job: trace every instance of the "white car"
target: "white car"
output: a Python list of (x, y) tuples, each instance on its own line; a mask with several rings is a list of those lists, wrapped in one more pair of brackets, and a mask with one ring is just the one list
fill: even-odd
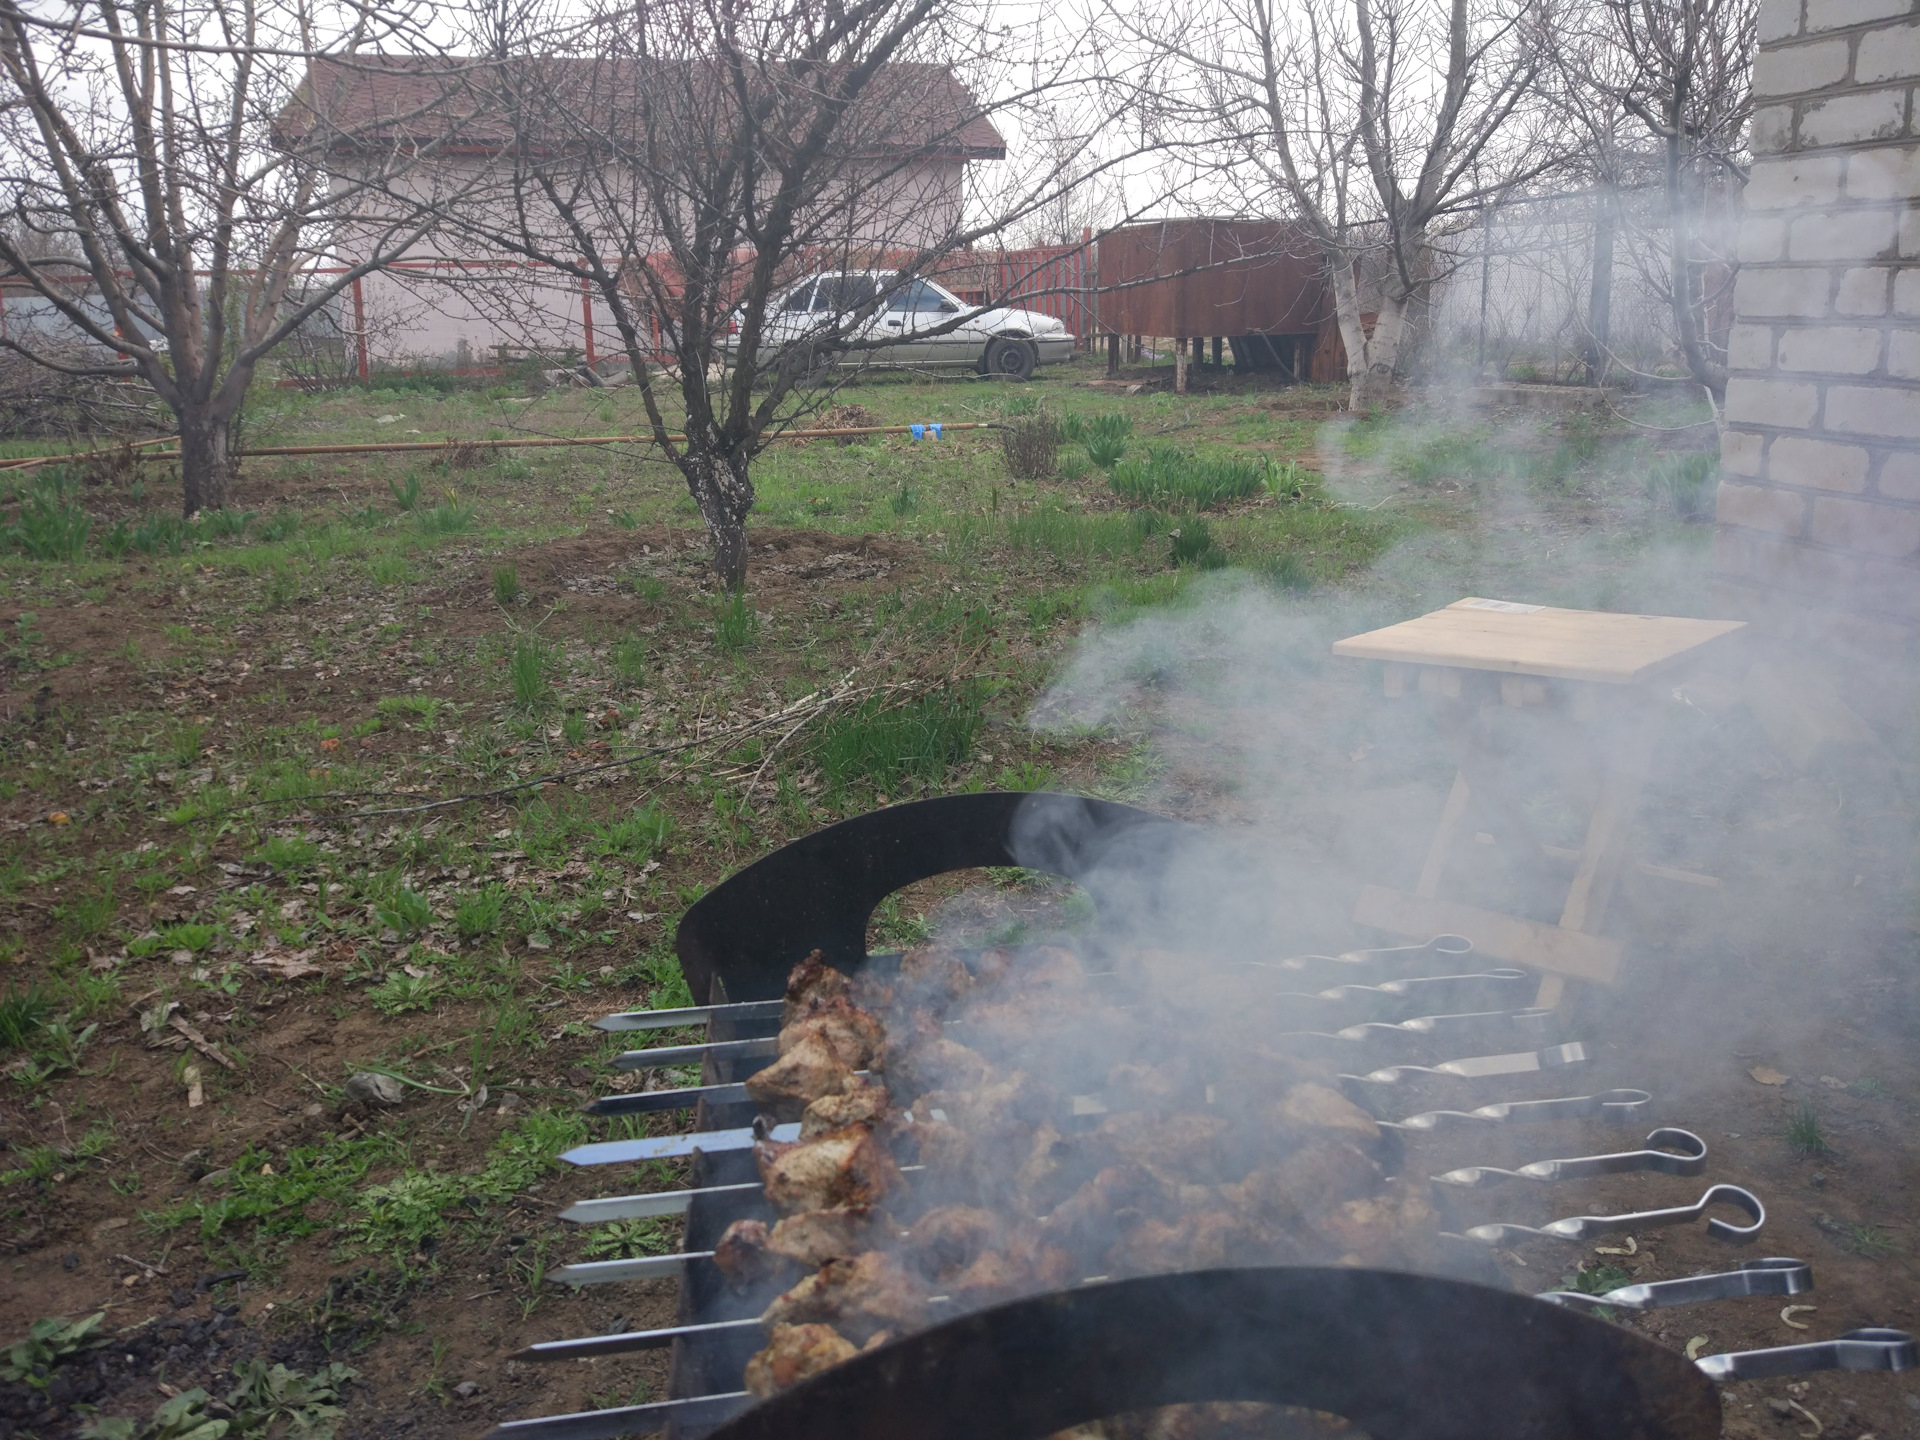
[[(1059, 319), (1029, 310), (1005, 307), (973, 308), (931, 280), (915, 279), (902, 283), (894, 271), (824, 272), (797, 285), (768, 306), (763, 344), (772, 355), (809, 344), (836, 325), (857, 347), (833, 352), (830, 363), (850, 368), (874, 365), (893, 367), (970, 366), (982, 374), (1026, 380), (1036, 365), (1070, 360), (1074, 350), (1074, 336)], [(879, 312), (848, 330), (848, 319), (881, 292), (889, 292)], [(956, 315), (965, 317), (944, 333), (920, 334), (950, 324)], [(727, 340), (727, 359), (735, 359), (737, 335)]]

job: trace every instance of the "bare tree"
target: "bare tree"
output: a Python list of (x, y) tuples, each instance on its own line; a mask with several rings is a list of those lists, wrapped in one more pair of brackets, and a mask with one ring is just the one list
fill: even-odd
[[(376, 41), (394, 42), (401, 23), (368, 6), (353, 10), (326, 36), (324, 18), (302, 0), (265, 5), (259, 0), (75, 0), (60, 14), (37, 14), (9, 0), (0, 4), (0, 73), (14, 94), (0, 117), (0, 187), (10, 223), (0, 234), (0, 269), (44, 297), (72, 330), (59, 344), (9, 337), (7, 347), (66, 375), (138, 376), (178, 420), (185, 513), (223, 505), (230, 468), (229, 433), (263, 357), (335, 296), (421, 233), (416, 215), (387, 208), (375, 224), (375, 242), (355, 265), (315, 275), (340, 224), (354, 215), (356, 190), (335, 181), (322, 161), (331, 147), (356, 140), (324, 123), (325, 100), (295, 89), (308, 57), (323, 52), (350, 58)], [(390, 146), (380, 168), (390, 175), (416, 158)]]
[[(823, 404), (822, 364), (886, 347), (876, 319), (889, 299), (958, 251), (1036, 210), (1081, 176), (1069, 156), (1040, 155), (986, 193), (966, 163), (1005, 155), (991, 114), (1056, 88), (1069, 57), (1054, 56), (1046, 73), (1008, 83), (1007, 36), (983, 24), (969, 0), (638, 0), (590, 14), (529, 6), (478, 11), (473, 47), (494, 61), (491, 71), (444, 90), (441, 105), (469, 116), (468, 133), (488, 135), (488, 182), (441, 209), (444, 235), (533, 269), (552, 295), (588, 290), (600, 324), (616, 332), (658, 448), (680, 472), (709, 530), (718, 579), (733, 590), (745, 584), (753, 458), (795, 419)], [(800, 277), (832, 271), (880, 272), (880, 286), (848, 286), (840, 304), (817, 307), (801, 343), (779, 340), (775, 304)], [(935, 338), (970, 319), (957, 312), (918, 332)]]
[[(1185, 135), (1199, 165), (1210, 155), (1214, 174), (1308, 227), (1325, 261), (1348, 359), (1352, 405), (1365, 409), (1383, 398), (1401, 370), (1414, 323), (1449, 263), (1438, 241), (1456, 218), (1542, 171), (1551, 153), (1531, 104), (1542, 61), (1540, 0), (1225, 0), (1211, 7), (1160, 7), (1110, 0), (1113, 15), (1151, 55), (1141, 97), (1168, 135)], [(1376, 311), (1370, 328), (1362, 318), (1369, 302)]]
[(1551, 39), (1565, 113), (1575, 118), (1584, 133), (1583, 160), (1601, 192), (1617, 192), (1637, 182), (1652, 182), (1662, 193), (1657, 282), (1670, 304), (1675, 348), (1688, 374), (1709, 395), (1717, 415), (1726, 393), (1726, 354), (1713, 319), (1729, 298), (1739, 264), (1731, 242), (1737, 199), (1747, 177), (1746, 131), (1751, 115), (1751, 74), (1758, 0), (1587, 0), (1567, 10)]

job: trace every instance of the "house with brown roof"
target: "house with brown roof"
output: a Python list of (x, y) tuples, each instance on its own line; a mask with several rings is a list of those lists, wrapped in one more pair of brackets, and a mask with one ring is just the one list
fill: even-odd
[[(336, 251), (345, 264), (364, 254), (371, 216), (412, 202), (441, 208), (447, 220), (409, 253), (358, 285), (337, 318), (344, 337), (371, 364), (429, 364), (484, 368), (504, 353), (527, 351), (591, 360), (622, 352), (619, 339), (582, 285), (475, 238), (517, 224), (528, 197), (527, 174), (549, 162), (562, 187), (591, 195), (601, 256), (614, 263), (664, 249), (649, 228), (650, 189), (640, 176), (599, 162), (582, 192), (579, 135), (634, 124), (647, 107), (627, 102), (644, 85), (657, 120), (660, 92), (680, 94), (682, 108), (697, 112), (708, 96), (687, 71), (584, 58), (493, 61), (444, 57), (359, 57), (316, 62), (278, 120), (278, 142), (321, 152), (341, 198)], [(884, 67), (843, 126), (836, 194), (822, 205), (821, 251), (908, 250), (936, 244), (961, 223), (970, 164), (1005, 158), (1005, 141), (963, 84), (944, 66), (898, 63)], [(645, 154), (645, 136), (616, 136), (612, 154)], [(679, 118), (683, 144), (699, 144), (698, 113)], [(725, 135), (724, 96), (717, 96), (714, 133)], [(565, 114), (564, 128), (544, 117)]]

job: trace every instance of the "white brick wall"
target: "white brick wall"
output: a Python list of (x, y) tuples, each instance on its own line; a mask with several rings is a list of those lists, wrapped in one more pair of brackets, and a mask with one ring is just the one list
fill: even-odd
[(1722, 579), (1759, 609), (1776, 600), (1791, 614), (1834, 611), (1920, 639), (1920, 222), (1920, 0), (1761, 0), (1754, 91), (1759, 101), (1749, 135), (1754, 157), (1740, 242), (1722, 443), (1715, 564)]

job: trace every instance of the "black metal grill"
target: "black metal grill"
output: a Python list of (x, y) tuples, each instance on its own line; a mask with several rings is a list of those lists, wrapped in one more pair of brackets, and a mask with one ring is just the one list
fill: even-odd
[[(971, 1314), (854, 1359), (743, 1416), (727, 1435), (836, 1440), (843, 1436), (1040, 1435), (1106, 1412), (1195, 1399), (1248, 1399), (1300, 1404), (1346, 1413), (1378, 1437), (1572, 1435), (1704, 1437), (1719, 1432), (1713, 1382), (1687, 1360), (1600, 1320), (1460, 1280), (1302, 1267), (1189, 1273), (1098, 1285)], [(676, 944), (694, 998), (703, 1008), (779, 1000), (793, 965), (815, 950), (847, 972), (898, 958), (867, 955), (865, 936), (874, 907), (907, 884), (958, 869), (1020, 865), (1086, 884), (1099, 911), (1101, 876), (1141, 874), (1139, 866), (1104, 864), (1136, 846), (1145, 855), (1193, 829), (1121, 804), (1045, 793), (960, 795), (897, 806), (825, 828), (753, 864), (710, 892), (683, 917)], [(741, 1372), (765, 1338), (754, 1321), (770, 1296), (733, 1291), (712, 1263), (684, 1263), (673, 1332), (534, 1347), (550, 1354), (614, 1353), (671, 1344), (668, 1400), (659, 1404), (508, 1423), (494, 1435), (591, 1440), (664, 1428), (672, 1440), (699, 1440), (749, 1408)], [(771, 1217), (749, 1146), (694, 1151), (684, 1251), (708, 1253), (735, 1219)], [(691, 1133), (737, 1132), (754, 1123), (755, 1107), (732, 1087), (766, 1063), (761, 1054), (706, 1051)], [(1801, 1355), (1788, 1368), (1904, 1368), (1913, 1344), (1890, 1331), (1825, 1357)], [(778, 1033), (777, 1003), (711, 1016), (710, 1042), (757, 1040)], [(639, 1110), (686, 1104), (686, 1095), (613, 1097), (589, 1108)], [(1590, 1113), (1634, 1114), (1645, 1092), (1614, 1091), (1592, 1098)], [(1791, 1293), (1778, 1260), (1743, 1293)], [(1463, 1271), (1494, 1280), (1484, 1248), (1464, 1247)], [(1475, 1123), (1503, 1118), (1484, 1112), (1439, 1121)], [(1383, 1349), (1361, 1340), (1400, 1335)]]

